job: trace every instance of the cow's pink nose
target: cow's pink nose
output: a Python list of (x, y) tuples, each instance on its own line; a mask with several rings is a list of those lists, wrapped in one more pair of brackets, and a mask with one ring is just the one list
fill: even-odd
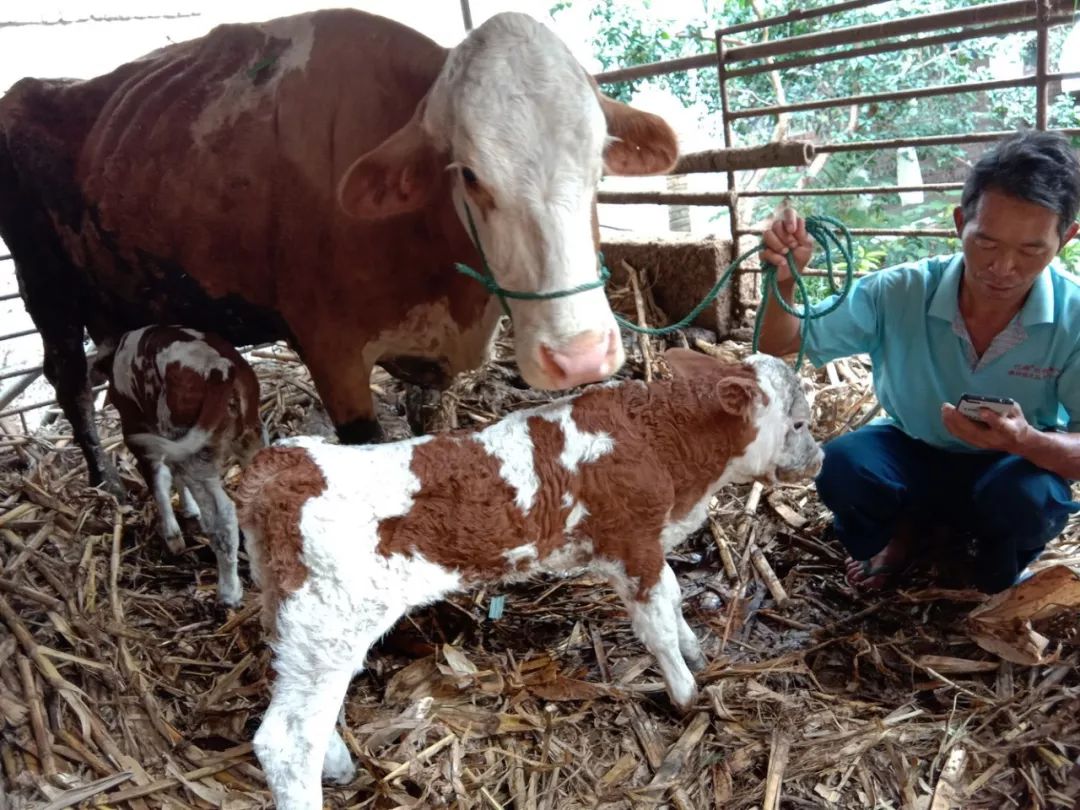
[(566, 388), (606, 379), (616, 370), (617, 358), (617, 332), (613, 330), (601, 334), (591, 331), (582, 332), (556, 350), (541, 344), (540, 351), (541, 367), (559, 388)]

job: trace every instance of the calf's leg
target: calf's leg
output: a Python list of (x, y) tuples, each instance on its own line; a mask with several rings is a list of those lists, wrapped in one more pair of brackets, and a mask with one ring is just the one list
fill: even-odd
[[(334, 728), (331, 733), (326, 753), (323, 760), (322, 775), (323, 779), (342, 785), (348, 784), (355, 778), (356, 768), (352, 761), (351, 755), (340, 733)], [(339, 709), (337, 723), (344, 727), (345, 723), (344, 704)]]
[[(320, 773), (329, 769), (328, 777), (349, 782), (354, 772), (348, 752), (333, 727), (352, 675), (351, 669), (328, 667), (324, 664), (304, 671), (296, 671), (291, 668), (278, 668), (272, 699), (254, 739), (254, 749), (271, 790), (278, 810), (319, 810), (323, 807)], [(278, 644), (279, 657), (284, 645)]]
[(680, 711), (688, 712), (697, 700), (698, 692), (694, 678), (681, 652), (680, 621), (684, 621), (663, 584), (663, 571), (657, 582), (642, 599), (637, 592), (635, 583), (621, 576), (612, 576), (611, 581), (627, 608), (635, 635), (655, 657), (663, 675), (668, 693), (672, 701)]
[(179, 488), (180, 502), (180, 514), (186, 518), (200, 520), (200, 526), (202, 526), (201, 519), (201, 512), (197, 503), (186, 485), (181, 484)]
[(230, 607), (240, 604), (243, 590), (239, 580), (237, 566), (238, 558), (239, 532), (235, 506), (224, 490), (220, 478), (215, 474), (185, 480), (184, 485), (190, 488), (198, 504), (205, 523), (205, 527), (218, 563), (218, 601)]
[(676, 577), (669, 565), (665, 564), (661, 572), (661, 578), (657, 587), (662, 588), (672, 604), (677, 623), (679, 646), (680, 651), (688, 667), (694, 672), (699, 672), (706, 667), (707, 662), (695, 633), (686, 621), (682, 611), (682, 592)]
[(169, 551), (174, 554), (183, 554), (185, 547), (182, 532), (175, 515), (171, 502), (173, 479), (172, 471), (162, 460), (149, 457), (140, 452), (134, 451), (137, 465), (148, 487), (151, 491), (159, 518), (159, 532)]
[(346, 619), (326, 601), (327, 593), (298, 592), (287, 598), (277, 613), (274, 667), (276, 674), (271, 703), (253, 741), (255, 750), (279, 810), (307, 810), (322, 807), (320, 776), (343, 785), (353, 780), (356, 771), (348, 750), (335, 728), (347, 687), (354, 673), (361, 670), (369, 647), (390, 628), (402, 611), (372, 600), (357, 600), (351, 604), (356, 613)]

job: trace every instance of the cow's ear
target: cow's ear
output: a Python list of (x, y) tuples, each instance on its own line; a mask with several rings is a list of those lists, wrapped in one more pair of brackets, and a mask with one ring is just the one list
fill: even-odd
[(675, 164), (678, 157), (678, 143), (674, 132), (664, 119), (656, 115), (638, 110), (601, 94), (599, 98), (607, 123), (609, 141), (604, 154), (605, 169), (612, 175), (645, 175), (667, 173)]
[(339, 184), (337, 193), (340, 206), (350, 216), (361, 219), (382, 219), (418, 210), (430, 202), (442, 181), (443, 170), (447, 161), (439, 152), (421, 124), (426, 100), (421, 102), (410, 121), (390, 136), (374, 149), (357, 159), (346, 171)]

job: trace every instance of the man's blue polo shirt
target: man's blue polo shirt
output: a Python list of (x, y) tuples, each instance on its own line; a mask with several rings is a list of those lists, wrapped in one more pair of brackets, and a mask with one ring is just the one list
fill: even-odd
[[(837, 358), (863, 352), (871, 356), (875, 391), (890, 421), (912, 436), (944, 449), (977, 451), (948, 432), (941, 420), (940, 407), (943, 402), (956, 403), (962, 393), (1012, 397), (1018, 402), (1030, 424), (1041, 430), (1065, 426), (1071, 432), (1080, 432), (1080, 285), (1073, 277), (1050, 266), (1039, 275), (1018, 316), (977, 361), (958, 310), (958, 296), (963, 267), (962, 254), (932, 258), (875, 272), (856, 281), (845, 301), (833, 312), (813, 322), (805, 346), (807, 356), (817, 367)], [(819, 311), (832, 304), (832, 297), (814, 307)]]

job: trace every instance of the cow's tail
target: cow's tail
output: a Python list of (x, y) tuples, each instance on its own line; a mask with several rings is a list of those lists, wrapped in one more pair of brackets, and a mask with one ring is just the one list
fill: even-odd
[(230, 364), (227, 373), (218, 368), (211, 370), (207, 378), (206, 391), (195, 423), (180, 439), (172, 439), (149, 433), (132, 434), (126, 440), (137, 445), (151, 455), (169, 462), (180, 462), (203, 450), (213, 434), (227, 414), (234, 386), (235, 370)]

